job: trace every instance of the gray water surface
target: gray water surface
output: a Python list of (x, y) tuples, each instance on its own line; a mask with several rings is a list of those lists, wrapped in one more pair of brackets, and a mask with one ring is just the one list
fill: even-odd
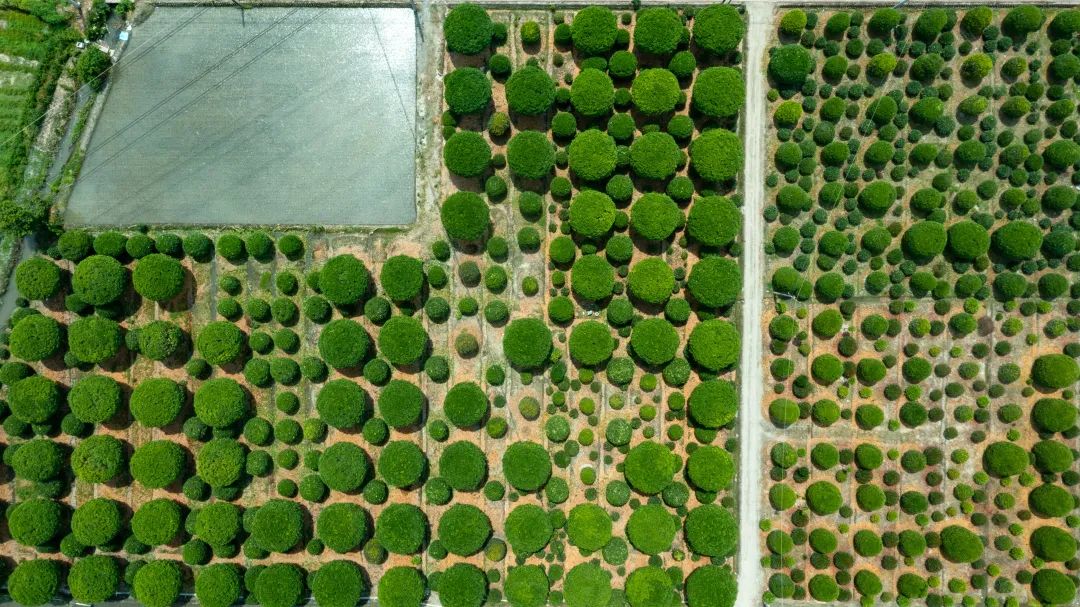
[(415, 25), (412, 10), (384, 8), (254, 8), (242, 12), (236, 7), (158, 7), (146, 22), (134, 28), (128, 47), (114, 69), (113, 82), (68, 207), (65, 220), (72, 225), (189, 224), (389, 225), (411, 223), (415, 218)]

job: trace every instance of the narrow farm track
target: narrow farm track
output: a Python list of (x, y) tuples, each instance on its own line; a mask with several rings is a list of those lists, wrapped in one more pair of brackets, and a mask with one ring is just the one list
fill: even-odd
[(747, 85), (744, 136), (745, 162), (743, 176), (744, 193), (743, 306), (740, 376), (740, 467), (738, 590), (736, 605), (740, 607), (752, 607), (760, 604), (761, 590), (760, 542), (759, 536), (762, 434), (761, 404), (762, 394), (762, 341), (760, 333), (764, 290), (763, 214), (766, 161), (764, 133), (766, 129), (764, 55), (772, 24), (772, 4), (755, 2), (748, 5), (748, 28), (745, 60)]

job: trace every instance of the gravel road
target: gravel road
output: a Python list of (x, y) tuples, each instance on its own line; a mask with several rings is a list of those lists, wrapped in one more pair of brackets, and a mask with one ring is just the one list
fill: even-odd
[(749, 23), (745, 67), (747, 86), (744, 132), (745, 143), (744, 192), (743, 303), (740, 405), (740, 476), (738, 584), (737, 607), (753, 607), (761, 604), (760, 540), (759, 536), (762, 435), (761, 401), (762, 397), (762, 340), (760, 332), (764, 290), (763, 214), (766, 162), (764, 134), (766, 130), (765, 94), (767, 86), (764, 65), (766, 46), (770, 38), (773, 6), (763, 1), (748, 4)]

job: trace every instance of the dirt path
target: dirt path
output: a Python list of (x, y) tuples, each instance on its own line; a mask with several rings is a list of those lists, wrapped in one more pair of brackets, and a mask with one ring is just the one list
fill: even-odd
[(744, 134), (745, 138), (744, 195), (743, 311), (741, 364), (739, 516), (740, 538), (739, 546), (737, 607), (750, 607), (760, 604), (761, 591), (760, 536), (758, 525), (760, 518), (760, 494), (762, 451), (762, 424), (760, 403), (763, 395), (761, 318), (764, 294), (763, 210), (766, 166), (764, 135), (766, 130), (764, 57), (772, 23), (772, 4), (756, 1), (748, 6), (749, 23), (745, 64), (747, 87)]

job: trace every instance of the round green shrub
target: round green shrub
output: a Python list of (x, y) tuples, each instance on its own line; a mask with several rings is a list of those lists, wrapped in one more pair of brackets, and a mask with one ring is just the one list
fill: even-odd
[(507, 482), (517, 490), (527, 492), (539, 490), (546, 484), (551, 475), (551, 462), (547, 451), (539, 444), (529, 441), (519, 441), (510, 445), (502, 455), (502, 462), (504, 474)]
[(718, 446), (702, 446), (695, 450), (690, 456), (687, 463), (687, 476), (693, 485), (702, 490), (716, 492), (728, 486), (734, 477), (734, 463), (729, 453)]
[(577, 134), (568, 147), (568, 161), (570, 170), (581, 179), (591, 182), (603, 180), (610, 176), (617, 166), (617, 156), (615, 140), (609, 135), (597, 129), (593, 128)]
[(949, 525), (940, 531), (940, 548), (942, 556), (949, 561), (955, 563), (973, 563), (981, 557), (983, 552), (983, 544), (979, 536), (965, 528), (957, 525)]
[(138, 261), (132, 274), (132, 282), (137, 293), (143, 297), (152, 301), (162, 302), (171, 300), (178, 296), (183, 288), (185, 280), (185, 271), (182, 265), (175, 258), (159, 253), (153, 253), (142, 258)]
[(335, 503), (323, 509), (319, 515), (316, 525), (316, 536), (329, 548), (335, 552), (343, 554), (349, 552), (362, 544), (367, 538), (369, 532), (367, 514), (364, 510), (355, 504), (349, 503)]
[(666, 446), (651, 440), (646, 440), (631, 448), (625, 459), (623, 470), (626, 481), (631, 487), (640, 493), (647, 495), (654, 495), (658, 494), (671, 484), (678, 465), (678, 459)]
[(664, 365), (673, 359), (679, 346), (679, 336), (670, 322), (659, 318), (647, 318), (634, 325), (631, 335), (630, 346), (634, 354), (648, 365), (656, 367)]
[(650, 555), (660, 554), (668, 550), (678, 530), (678, 525), (675, 518), (660, 504), (650, 504), (634, 510), (627, 523), (626, 532), (630, 543), (640, 551)]
[(555, 99), (555, 83), (545, 71), (533, 65), (527, 65), (512, 74), (505, 84), (506, 97), (508, 106), (511, 111), (523, 116), (535, 116), (548, 112)]
[(722, 5), (710, 5), (696, 12), (693, 22), (693, 41), (700, 48), (716, 55), (724, 55), (736, 49), (746, 32), (746, 25), (743, 17), (734, 6)]
[(327, 447), (319, 459), (319, 472), (322, 479), (329, 488), (338, 491), (347, 493), (355, 491), (362, 486), (367, 478), (370, 467), (367, 455), (360, 447), (350, 443), (340, 442)]
[(194, 396), (194, 410), (198, 419), (208, 426), (215, 428), (223, 428), (233, 425), (247, 416), (249, 412), (249, 407), (247, 393), (234, 379), (221, 377), (208, 380), (199, 387)]
[(52, 357), (60, 351), (63, 333), (60, 324), (51, 317), (40, 314), (30, 314), (17, 321), (8, 337), (8, 343), (12, 355), (20, 359), (31, 362), (44, 360)]
[(166, 378), (148, 378), (139, 383), (131, 393), (129, 404), (133, 417), (141, 424), (147, 427), (156, 428), (163, 427), (173, 422), (179, 414), (185, 402), (185, 393), (183, 388), (175, 382)]
[(737, 135), (725, 129), (717, 128), (705, 132), (691, 143), (690, 150), (690, 164), (704, 180), (712, 182), (724, 182), (733, 179), (741, 169), (743, 157), (742, 145)]
[(681, 19), (675, 11), (666, 7), (650, 7), (637, 11), (633, 33), (633, 40), (635, 49), (651, 55), (664, 56), (673, 53), (681, 41), (684, 29)]
[(602, 548), (611, 539), (612, 523), (610, 516), (598, 505), (585, 503), (577, 505), (570, 511), (566, 525), (569, 542), (584, 552), (593, 552)]
[(129, 461), (129, 471), (134, 479), (147, 488), (152, 489), (164, 488), (180, 479), (184, 471), (185, 463), (184, 449), (174, 442), (163, 439), (146, 442), (136, 448)]
[(427, 585), (422, 573), (413, 567), (398, 566), (387, 569), (380, 578), (378, 583), (377, 596), (379, 604), (388, 607), (420, 607), (424, 600), (427, 590)]
[(206, 360), (209, 364), (221, 366), (234, 362), (243, 352), (245, 345), (245, 335), (237, 326), (227, 321), (216, 321), (208, 324), (200, 331), (196, 339), (196, 347), (201, 357)]
[(23, 560), (16, 565), (7, 580), (8, 593), (13, 601), (26, 607), (34, 607), (48, 603), (53, 600), (60, 588), (60, 581), (61, 570), (58, 561), (36, 558)]
[(318, 284), (320, 293), (331, 303), (338, 306), (347, 306), (355, 304), (367, 295), (371, 289), (371, 276), (363, 263), (351, 254), (343, 254), (331, 258), (324, 264), (318, 274)]
[(44, 301), (54, 296), (60, 290), (61, 274), (60, 268), (53, 262), (43, 257), (34, 257), (18, 263), (15, 273), (15, 283), (19, 294), (27, 299)]
[(691, 101), (692, 107), (701, 114), (713, 118), (728, 118), (736, 116), (745, 104), (744, 82), (741, 73), (733, 68), (725, 67), (710, 67), (698, 73), (693, 85)]
[(427, 353), (429, 340), (427, 334), (419, 320), (415, 318), (406, 316), (395, 316), (386, 322), (380, 330), (378, 338), (379, 351), (392, 364), (400, 366), (407, 366), (415, 364)]
[(676, 76), (668, 70), (660, 68), (650, 68), (640, 71), (631, 84), (631, 99), (636, 109), (645, 116), (654, 117), (663, 115), (672, 111), (679, 101), (681, 90)]
[(543, 568), (537, 565), (521, 565), (509, 568), (503, 587), (506, 594), (506, 598), (512, 607), (542, 607), (548, 603), (550, 584), (547, 576)]
[(682, 158), (681, 151), (674, 139), (670, 134), (662, 132), (649, 132), (635, 139), (630, 147), (630, 163), (635, 175), (645, 179), (660, 180), (666, 180), (676, 173)]
[(415, 554), (420, 550), (427, 536), (427, 518), (420, 509), (412, 505), (395, 503), (387, 506), (377, 518), (375, 526), (375, 537), (386, 550), (395, 554)]
[(89, 317), (76, 320), (68, 328), (68, 347), (69, 353), (81, 362), (95, 364), (103, 362), (112, 358), (119, 352), (121, 344), (120, 326), (114, 321), (99, 317)]
[(208, 607), (228, 607), (235, 603), (240, 597), (242, 580), (240, 570), (236, 565), (229, 563), (216, 563), (199, 569), (195, 577), (195, 594), (201, 605)]
[(242, 477), (246, 462), (246, 451), (244, 446), (236, 440), (225, 438), (217, 438), (206, 443), (199, 449), (196, 459), (196, 470), (200, 477), (209, 485), (214, 488), (231, 486), (237, 483)]
[(563, 583), (564, 590), (564, 599), (568, 607), (589, 607), (597, 605), (607, 605), (612, 597), (611, 574), (594, 562), (585, 562), (577, 565), (569, 570)]
[(123, 295), (127, 282), (127, 271), (116, 259), (102, 255), (91, 255), (78, 263), (73, 273), (71, 281), (74, 293), (83, 301), (90, 305), (97, 306), (102, 306), (115, 302)]
[(738, 297), (742, 287), (741, 272), (737, 264), (726, 258), (714, 257), (708, 257), (700, 260), (692, 266), (687, 286), (692, 297), (703, 306), (716, 309), (726, 308), (734, 303)]
[(1031, 376), (1033, 383), (1040, 388), (1050, 390), (1060, 390), (1075, 384), (1080, 377), (1080, 366), (1072, 357), (1062, 354), (1048, 354), (1037, 357), (1032, 365)]
[(303, 512), (300, 506), (294, 502), (281, 499), (270, 499), (257, 508), (250, 525), (251, 540), (257, 545), (268, 552), (284, 553), (289, 551), (301, 541), (303, 533)]
[(738, 527), (734, 516), (724, 507), (713, 504), (706, 504), (690, 510), (685, 519), (684, 526), (684, 532), (688, 546), (693, 552), (709, 557), (724, 557), (733, 553), (737, 545), (738, 539)]
[(608, 262), (598, 255), (584, 255), (575, 262), (571, 270), (571, 287), (574, 293), (585, 300), (597, 302), (610, 297), (614, 283), (614, 270)]
[(180, 506), (174, 501), (163, 498), (158, 498), (145, 503), (136, 510), (131, 520), (131, 530), (135, 539), (148, 546), (164, 545), (172, 541), (180, 530), (182, 516)]
[(550, 140), (542, 132), (526, 130), (518, 133), (510, 140), (507, 146), (507, 161), (513, 174), (526, 179), (542, 179), (548, 176), (555, 164), (555, 150)]
[(44, 545), (54, 538), (60, 532), (62, 511), (59, 503), (49, 499), (41, 498), (32, 498), (25, 501), (19, 502), (9, 511), (8, 522), (8, 529), (12, 539), (25, 546), (34, 547)]
[(439, 575), (437, 588), (441, 605), (448, 607), (479, 607), (483, 605), (488, 595), (488, 580), (483, 571), (474, 565), (466, 563), (459, 563), (449, 567)]
[(734, 603), (737, 592), (737, 581), (731, 570), (714, 565), (704, 565), (693, 570), (685, 581), (684, 593), (688, 607), (731, 607)]
[(570, 226), (576, 234), (586, 238), (598, 239), (608, 234), (611, 230), (615, 220), (616, 210), (614, 202), (604, 193), (594, 190), (584, 190), (572, 199), (569, 211), (569, 220)]
[(627, 576), (625, 592), (626, 598), (631, 607), (659, 607), (670, 605), (675, 595), (674, 585), (671, 578), (664, 569), (654, 566), (646, 566), (634, 570)]
[(444, 98), (450, 111), (455, 114), (464, 115), (481, 113), (491, 102), (491, 81), (482, 71), (473, 67), (462, 67), (454, 70), (444, 77)]
[(475, 4), (465, 3), (456, 6), (448, 12), (443, 23), (443, 31), (447, 47), (450, 52), (468, 55), (475, 55), (480, 53), (490, 46), (495, 26), (484, 8)]
[(102, 603), (113, 597), (119, 585), (121, 572), (117, 560), (111, 557), (103, 555), (92, 555), (75, 560), (68, 572), (67, 584), (73, 600), (87, 604)]
[(383, 447), (378, 460), (377, 469), (380, 475), (386, 483), (392, 486), (402, 488), (415, 486), (427, 472), (427, 460), (420, 448), (414, 443), (407, 441), (392, 441)]
[(571, 103), (578, 114), (588, 117), (599, 117), (608, 114), (613, 107), (615, 95), (614, 85), (610, 77), (603, 71), (593, 68), (586, 68), (581, 70), (575, 78), (571, 86), (570, 97)]
[(533, 318), (521, 318), (511, 321), (504, 331), (503, 336), (503, 351), (509, 362), (515, 369), (524, 371), (540, 369), (549, 361), (552, 344), (552, 335), (550, 330), (543, 321)]
[(123, 471), (124, 463), (124, 451), (123, 444), (113, 436), (107, 435), (94, 435), (80, 441), (73, 451), (71, 457), (71, 467), (76, 477), (84, 482), (93, 483), (107, 483)]
[(655, 241), (667, 240), (675, 231), (683, 226), (684, 220), (683, 214), (676, 203), (667, 195), (656, 193), (647, 193), (635, 202), (631, 210), (630, 224), (636, 234), (648, 240)]
[(662, 305), (670, 298), (675, 285), (675, 279), (673, 271), (666, 261), (657, 257), (649, 257), (634, 264), (629, 273), (627, 285), (630, 296), (644, 303), (656, 306)]
[(983, 468), (990, 475), (999, 478), (1005, 478), (1017, 475), (1026, 470), (1029, 464), (1029, 455), (1025, 449), (1015, 444), (1004, 441), (997, 441), (987, 446), (983, 453)]
[(461, 382), (453, 386), (447, 393), (443, 403), (443, 410), (448, 420), (457, 427), (463, 429), (477, 428), (487, 416), (489, 409), (488, 398), (482, 389), (474, 382)]
[(438, 464), (439, 474), (455, 491), (476, 491), (483, 485), (487, 477), (487, 462), (485, 453), (473, 443), (468, 441), (457, 441), (447, 446), (440, 455)]
[(702, 367), (713, 372), (721, 371), (731, 367), (737, 360), (740, 349), (740, 338), (738, 332), (730, 322), (719, 319), (712, 319), (700, 323), (692, 330), (688, 343), (688, 350), (693, 360)]
[(388, 297), (392, 300), (398, 302), (405, 302), (412, 301), (420, 295), (424, 287), (425, 279), (422, 262), (414, 257), (403, 255), (395, 255), (386, 260), (381, 269), (379, 281)]
[(572, 329), (569, 339), (569, 346), (570, 356), (577, 364), (588, 367), (594, 367), (609, 359), (616, 345), (608, 327), (599, 321), (589, 320), (576, 324)]
[(553, 533), (553, 527), (547, 514), (541, 507), (530, 504), (524, 504), (516, 507), (510, 512), (505, 521), (505, 530), (507, 541), (517, 556), (523, 557), (540, 552), (547, 546)]
[(138, 353), (154, 361), (164, 361), (180, 351), (185, 339), (183, 331), (176, 324), (169, 321), (160, 320), (150, 322), (137, 330)]
[(492, 531), (489, 519), (479, 508), (466, 504), (455, 504), (443, 513), (438, 524), (438, 538), (442, 545), (452, 554), (463, 556), (470, 556), (480, 551), (484, 546), (491, 535)]
[(618, 28), (615, 15), (607, 6), (589, 6), (575, 13), (571, 27), (572, 40), (575, 49), (584, 56), (605, 55), (611, 50), (617, 40)]

